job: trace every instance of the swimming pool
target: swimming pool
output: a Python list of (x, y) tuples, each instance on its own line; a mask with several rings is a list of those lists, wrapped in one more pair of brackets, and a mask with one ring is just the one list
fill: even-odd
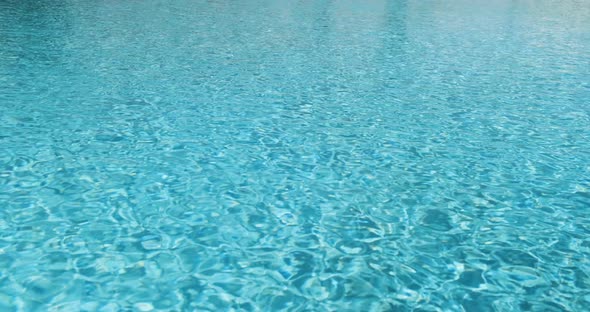
[(589, 1), (156, 1), (5, 1), (0, 5), (0, 311), (442, 311), (581, 311), (590, 306), (590, 7)]

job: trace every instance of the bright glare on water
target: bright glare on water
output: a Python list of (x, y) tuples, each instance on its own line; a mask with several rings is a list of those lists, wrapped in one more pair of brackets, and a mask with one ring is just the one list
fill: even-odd
[(590, 0), (511, 0), (437, 1), (421, 0), (307, 0), (170, 0), (5, 0), (0, 3), (0, 311), (586, 311), (590, 305)]

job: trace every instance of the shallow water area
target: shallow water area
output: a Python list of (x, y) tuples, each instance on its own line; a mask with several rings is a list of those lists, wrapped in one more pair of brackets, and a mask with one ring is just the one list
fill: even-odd
[(319, 1), (165, 1), (7, 0), (0, 2), (0, 311), (583, 311), (590, 306), (590, 1)]

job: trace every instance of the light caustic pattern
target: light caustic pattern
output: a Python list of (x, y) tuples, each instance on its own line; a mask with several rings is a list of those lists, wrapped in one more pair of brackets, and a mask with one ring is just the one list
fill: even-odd
[(184, 1), (28, 1), (9, 0), (0, 2), (0, 311), (582, 311), (590, 307), (590, 5), (589, 1)]

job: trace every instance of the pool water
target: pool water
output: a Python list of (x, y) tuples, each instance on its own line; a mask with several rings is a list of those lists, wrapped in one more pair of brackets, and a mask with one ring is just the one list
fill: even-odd
[(409, 1), (262, 1), (164, 1), (4, 0), (0, 5), (0, 311), (582, 311), (590, 308), (590, 1)]

